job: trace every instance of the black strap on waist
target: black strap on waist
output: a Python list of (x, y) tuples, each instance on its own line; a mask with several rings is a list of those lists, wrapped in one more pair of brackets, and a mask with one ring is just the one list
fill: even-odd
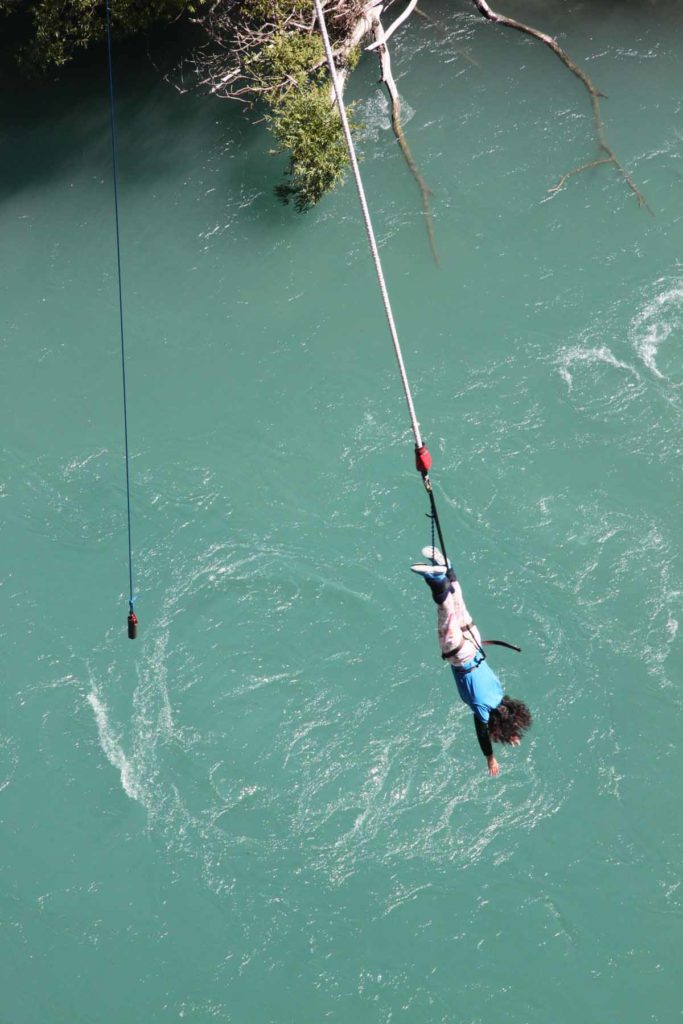
[[(457, 656), (465, 644), (470, 638), (463, 635), (461, 642), (455, 648), (448, 652), (442, 654), (441, 656), (443, 660), (447, 660), (453, 656)], [(466, 631), (470, 631), (474, 624), (473, 620), (461, 627), (462, 634)], [(476, 641), (472, 641), (476, 644)]]
[(505, 641), (499, 640), (483, 640), (481, 645), (492, 645), (499, 646), (521, 653), (522, 649), (518, 646)]
[[(481, 642), (482, 646), (499, 646), (521, 653), (521, 649), (519, 646), (500, 640), (482, 640)], [(450, 651), (442, 653), (442, 660), (447, 660), (452, 657), (457, 656), (468, 638), (464, 638), (457, 647)]]

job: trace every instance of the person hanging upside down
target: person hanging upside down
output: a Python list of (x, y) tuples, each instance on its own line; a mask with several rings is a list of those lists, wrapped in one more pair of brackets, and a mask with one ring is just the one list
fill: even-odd
[(460, 697), (472, 709), (478, 741), (487, 762), (490, 775), (497, 776), (500, 770), (492, 748), (492, 741), (520, 746), (521, 734), (532, 725), (532, 716), (526, 704), (504, 695), (501, 683), (488, 664), (479, 631), (469, 615), (455, 571), (445, 561), (438, 549), (429, 546), (422, 549), (422, 554), (430, 563), (411, 565), (412, 571), (423, 577), (429, 586), (436, 604), (438, 637), (443, 659), (450, 664)]

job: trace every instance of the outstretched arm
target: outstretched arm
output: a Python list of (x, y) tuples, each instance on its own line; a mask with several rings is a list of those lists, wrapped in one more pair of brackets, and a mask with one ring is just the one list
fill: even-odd
[(498, 763), (493, 754), (492, 746), (487, 723), (480, 720), (475, 713), (473, 717), (478, 741), (483, 754), (486, 758), (490, 775), (495, 776), (499, 774), (499, 768)]

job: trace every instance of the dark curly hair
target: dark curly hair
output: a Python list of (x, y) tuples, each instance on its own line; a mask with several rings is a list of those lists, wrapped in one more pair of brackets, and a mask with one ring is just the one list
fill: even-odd
[(520, 737), (522, 733), (532, 725), (532, 716), (527, 706), (522, 702), (505, 696), (499, 706), (490, 711), (489, 724), (489, 734), (492, 741), (510, 744), (514, 736)]

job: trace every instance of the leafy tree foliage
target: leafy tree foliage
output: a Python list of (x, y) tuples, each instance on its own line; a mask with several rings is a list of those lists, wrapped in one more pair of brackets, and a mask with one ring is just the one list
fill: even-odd
[[(41, 70), (65, 64), (77, 50), (86, 48), (103, 37), (105, 29), (104, 0), (0, 0), (0, 14), (20, 12), (31, 18), (32, 30), (30, 42), (17, 54), (20, 61), (29, 67)], [(130, 35), (148, 28), (156, 22), (172, 20), (187, 11), (200, 7), (204, 0), (189, 4), (182, 0), (111, 0), (112, 25), (119, 34)]]
[(279, 151), (289, 152), (290, 158), (286, 181), (276, 186), (275, 193), (285, 203), (292, 201), (300, 212), (312, 207), (328, 192), (334, 189), (343, 177), (348, 163), (348, 156), (336, 107), (331, 105), (329, 87), (325, 85), (308, 84), (305, 89), (290, 91), (274, 105), (270, 120), (273, 133), (279, 144)]
[[(184, 15), (204, 29), (208, 44), (195, 59), (198, 81), (214, 95), (237, 99), (259, 109), (277, 142), (276, 152), (287, 152), (290, 158), (284, 181), (274, 189), (278, 197), (301, 211), (309, 209), (341, 181), (348, 164), (341, 124), (333, 99), (323, 46), (315, 22), (313, 0), (110, 0), (113, 30), (120, 36), (136, 34), (159, 22), (174, 20)], [(28, 70), (41, 71), (67, 63), (76, 52), (102, 40), (105, 32), (105, 0), (0, 0), (0, 14), (22, 13), (32, 26), (29, 39), (17, 56)], [(335, 8), (330, 32), (342, 43), (364, 0), (341, 0)], [(360, 58), (357, 47), (340, 58), (344, 70), (352, 69)]]
[(244, 68), (252, 87), (269, 108), (266, 120), (278, 144), (276, 152), (289, 153), (290, 159), (285, 181), (275, 187), (275, 194), (285, 203), (293, 202), (298, 211), (308, 210), (339, 183), (348, 164), (348, 156), (337, 110), (332, 101), (323, 45), (320, 36), (282, 30), (274, 34), (271, 41), (245, 58)]

